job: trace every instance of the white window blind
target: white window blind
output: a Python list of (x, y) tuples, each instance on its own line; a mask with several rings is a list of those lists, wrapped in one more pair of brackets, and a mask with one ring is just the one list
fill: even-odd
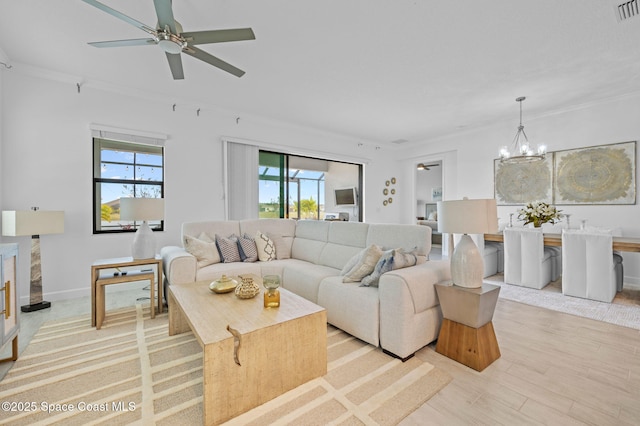
[(144, 145), (165, 146), (165, 142), (168, 138), (168, 136), (162, 134), (117, 128), (113, 127), (96, 124), (89, 124), (93, 138), (106, 139), (114, 141), (119, 141)]
[(258, 191), (258, 182), (259, 150), (257, 146), (239, 143), (230, 142), (226, 142), (226, 188), (228, 215), (229, 220), (257, 219), (259, 214)]

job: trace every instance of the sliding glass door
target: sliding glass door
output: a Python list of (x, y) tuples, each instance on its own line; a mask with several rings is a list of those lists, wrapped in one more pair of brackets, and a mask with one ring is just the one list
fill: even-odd
[[(329, 206), (332, 216), (337, 209), (344, 210), (344, 207), (336, 206), (334, 196), (334, 187), (352, 186), (357, 188), (358, 194), (362, 180), (362, 165), (350, 164), (307, 157), (297, 156), (267, 151), (260, 151), (258, 176), (259, 184), (259, 218), (282, 218), (324, 220), (327, 215), (325, 209)], [(351, 214), (351, 220), (361, 220), (360, 207), (352, 206), (353, 211), (358, 210), (357, 214)]]

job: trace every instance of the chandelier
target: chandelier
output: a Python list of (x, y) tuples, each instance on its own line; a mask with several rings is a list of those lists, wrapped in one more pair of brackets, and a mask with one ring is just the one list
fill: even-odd
[[(510, 151), (508, 146), (503, 146), (500, 150), (499, 155), (501, 162), (520, 163), (524, 163), (544, 160), (546, 153), (546, 145), (540, 145), (534, 150), (530, 145), (522, 124), (522, 102), (527, 98), (523, 97), (519, 97), (515, 99), (520, 105), (520, 123), (512, 145), (513, 145), (513, 149)], [(522, 135), (524, 142), (520, 141)]]

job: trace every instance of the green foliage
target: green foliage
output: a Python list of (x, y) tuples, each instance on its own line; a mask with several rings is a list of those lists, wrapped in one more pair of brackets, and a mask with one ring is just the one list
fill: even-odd
[(311, 198), (307, 199), (300, 200), (300, 206), (302, 217), (307, 218), (316, 218), (317, 213), (318, 209), (317, 202)]

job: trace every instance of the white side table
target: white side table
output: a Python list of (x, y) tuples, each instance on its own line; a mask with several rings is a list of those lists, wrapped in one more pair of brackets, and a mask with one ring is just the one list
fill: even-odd
[(435, 284), (444, 318), (436, 346), (437, 352), (480, 372), (501, 356), (494, 330), (491, 322), (501, 287), (484, 283), (481, 288), (468, 288), (457, 286), (449, 282)]

